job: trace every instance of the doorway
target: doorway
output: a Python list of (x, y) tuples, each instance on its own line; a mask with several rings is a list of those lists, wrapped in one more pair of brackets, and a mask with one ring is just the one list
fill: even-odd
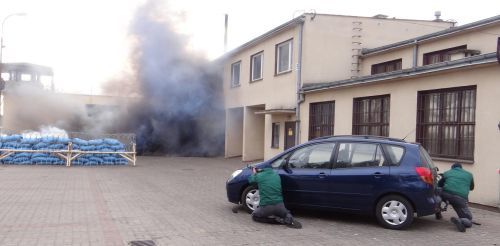
[(285, 150), (295, 146), (295, 134), (296, 122), (292, 121), (290, 122), (285, 122)]

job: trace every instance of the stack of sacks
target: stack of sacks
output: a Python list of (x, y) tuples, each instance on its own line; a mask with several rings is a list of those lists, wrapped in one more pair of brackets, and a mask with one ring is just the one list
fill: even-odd
[[(73, 142), (73, 150), (108, 152), (121, 152), (125, 151), (125, 145), (115, 139), (108, 139), (84, 140), (76, 138), (72, 139), (65, 137), (55, 137), (51, 136), (35, 137), (24, 137), (21, 135), (5, 135), (0, 137), (0, 149), (32, 150), (67, 150), (69, 142)], [(16, 152), (1, 160), (0, 163), (5, 164), (32, 165), (36, 164), (43, 165), (64, 165), (65, 161), (56, 155), (49, 153)], [(117, 154), (84, 154), (73, 160), (72, 165), (127, 165), (127, 160)]]
[[(125, 145), (119, 141), (115, 139), (107, 138), (103, 139), (85, 140), (74, 138), (73, 141), (73, 149), (76, 150), (87, 151), (110, 152), (125, 152)], [(72, 164), (75, 165), (125, 165), (128, 163), (126, 159), (117, 154), (84, 154), (73, 160)]]

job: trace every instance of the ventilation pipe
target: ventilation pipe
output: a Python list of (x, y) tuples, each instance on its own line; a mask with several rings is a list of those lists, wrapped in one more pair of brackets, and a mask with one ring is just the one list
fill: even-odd
[(227, 44), (228, 28), (228, 14), (225, 14), (225, 24), (224, 39), (224, 54), (227, 50)]

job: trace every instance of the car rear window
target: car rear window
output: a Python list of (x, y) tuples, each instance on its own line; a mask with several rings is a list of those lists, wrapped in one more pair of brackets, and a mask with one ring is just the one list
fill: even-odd
[(397, 164), (398, 166), (404, 154), (405, 150), (403, 147), (394, 145), (383, 145), (384, 151), (386, 155), (386, 157), (390, 163), (390, 165), (396, 166)]
[(423, 166), (426, 167), (430, 168), (432, 171), (435, 167), (435, 166), (430, 156), (426, 150), (421, 145), (420, 148), (420, 158)]

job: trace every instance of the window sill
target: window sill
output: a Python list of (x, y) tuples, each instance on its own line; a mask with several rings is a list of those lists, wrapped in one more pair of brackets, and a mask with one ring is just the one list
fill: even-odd
[(253, 83), (259, 82), (263, 80), (263, 78), (258, 79), (249, 81), (250, 84)]
[(278, 73), (275, 73), (274, 77), (275, 75), (275, 77), (278, 76), (291, 73), (293, 70), (290, 70), (282, 72)]
[(279, 149), (279, 147), (275, 146), (271, 146), (271, 149)]
[(435, 161), (454, 162), (453, 163), (457, 162), (465, 164), (474, 164), (474, 161), (472, 160), (457, 159), (449, 158), (435, 157), (431, 157), (432, 160)]
[(230, 89), (237, 88), (241, 86), (240, 84), (236, 85), (232, 85), (231, 84)]

